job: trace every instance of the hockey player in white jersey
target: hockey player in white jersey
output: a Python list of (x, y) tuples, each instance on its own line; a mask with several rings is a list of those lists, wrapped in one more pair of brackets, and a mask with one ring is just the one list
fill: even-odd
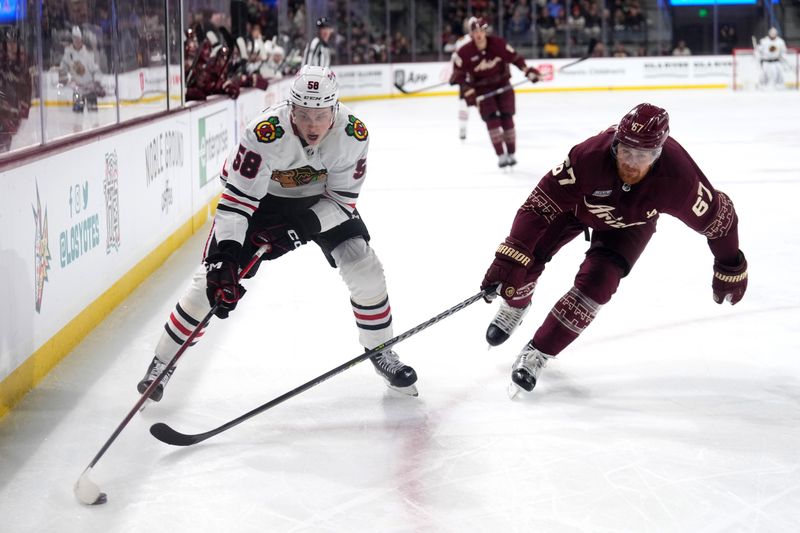
[(757, 54), (761, 69), (760, 84), (761, 88), (772, 87), (784, 89), (783, 66), (784, 58), (787, 48), (783, 39), (779, 36), (776, 28), (773, 27), (768, 30), (768, 35), (762, 38), (758, 43)]
[[(338, 86), (334, 74), (326, 67), (305, 65), (292, 83), (289, 100), (269, 108), (245, 127), (239, 144), (233, 149), (224, 165), (221, 178), (225, 184), (204, 256), (205, 269), (199, 270), (167, 321), (152, 362), (137, 388), (142, 394), (162, 371), (214, 303), (218, 303), (217, 317), (226, 318), (246, 291), (237, 281), (238, 271), (264, 243), (270, 245), (262, 260), (274, 260), (311, 240), (318, 245), (332, 267), (337, 267), (348, 289), (361, 345), (368, 350), (392, 338), (392, 316), (382, 265), (369, 243), (369, 233), (355, 206), (366, 174), (369, 137), (367, 127), (348, 108), (338, 102)], [(416, 396), (416, 374), (413, 368), (403, 364), (393, 350), (387, 349), (370, 360), (391, 388)], [(151, 394), (151, 400), (159, 401), (171, 372)]]

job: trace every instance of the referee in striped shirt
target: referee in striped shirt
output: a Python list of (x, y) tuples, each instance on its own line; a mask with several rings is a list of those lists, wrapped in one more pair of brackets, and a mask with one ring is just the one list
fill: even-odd
[(318, 30), (318, 36), (312, 39), (306, 46), (303, 59), (303, 64), (316, 66), (329, 67), (331, 58), (331, 51), (329, 43), (330, 38), (334, 30), (328, 21), (327, 17), (321, 17), (316, 22), (316, 26)]

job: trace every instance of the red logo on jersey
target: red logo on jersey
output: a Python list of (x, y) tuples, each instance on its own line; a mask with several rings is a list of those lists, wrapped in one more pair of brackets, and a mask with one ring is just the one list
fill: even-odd
[(349, 122), (345, 128), (347, 135), (354, 137), (359, 141), (363, 141), (367, 139), (368, 135), (368, 131), (364, 123), (362, 122), (353, 115), (349, 115), (348, 118)]
[(254, 127), (254, 132), (258, 141), (265, 143), (270, 143), (280, 138), (285, 134), (284, 129), (280, 126), (278, 117), (274, 116), (260, 122)]

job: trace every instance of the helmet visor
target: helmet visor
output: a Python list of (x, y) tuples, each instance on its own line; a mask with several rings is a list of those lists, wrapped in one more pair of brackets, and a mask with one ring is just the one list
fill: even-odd
[(647, 149), (635, 148), (627, 145), (620, 142), (616, 148), (616, 156), (619, 161), (629, 166), (641, 168), (648, 167), (653, 164), (660, 155), (662, 150), (661, 148), (651, 149)]

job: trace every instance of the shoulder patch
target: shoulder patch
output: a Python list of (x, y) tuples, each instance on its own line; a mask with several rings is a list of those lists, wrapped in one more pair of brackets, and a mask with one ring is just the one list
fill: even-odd
[(270, 143), (282, 137), (285, 132), (283, 127), (279, 125), (279, 120), (277, 116), (271, 116), (266, 120), (259, 122), (254, 128), (254, 133), (258, 141), (264, 143)]
[(350, 122), (346, 125), (345, 130), (348, 136), (354, 137), (357, 141), (363, 141), (367, 139), (368, 135), (368, 131), (364, 123), (357, 118), (353, 115), (348, 115), (348, 120)]

